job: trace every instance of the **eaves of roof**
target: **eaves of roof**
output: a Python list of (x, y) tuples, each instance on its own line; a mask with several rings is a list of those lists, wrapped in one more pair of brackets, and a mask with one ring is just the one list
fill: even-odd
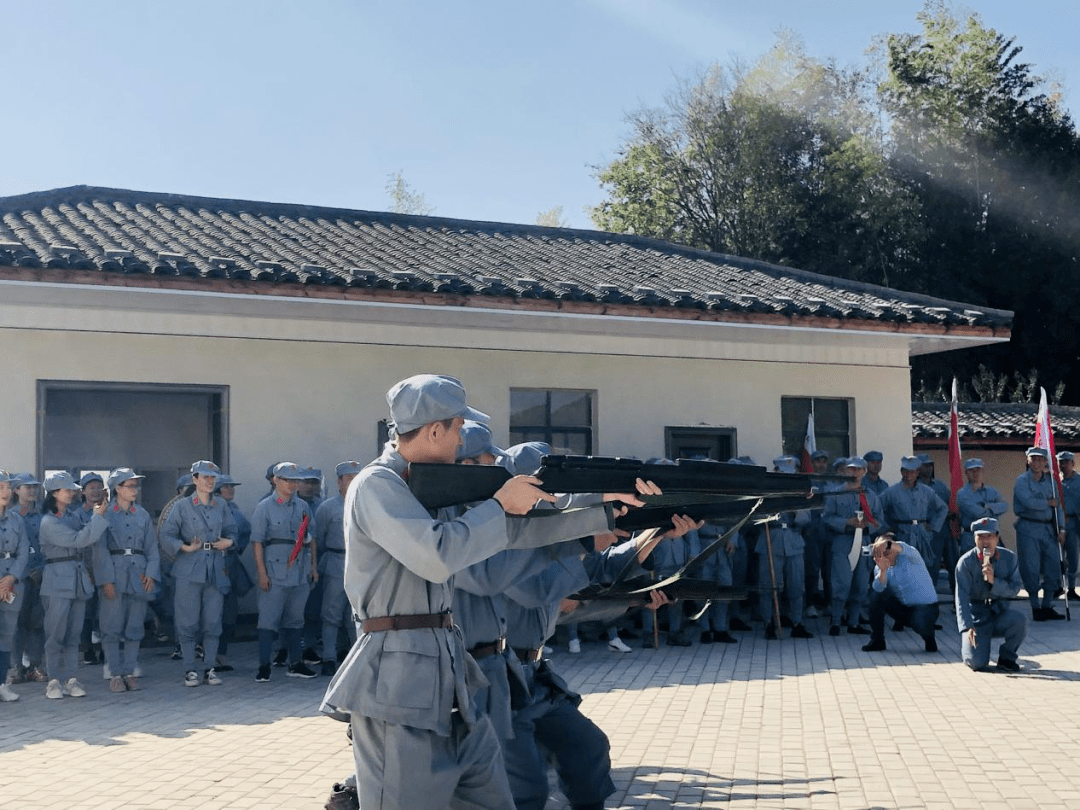
[(0, 279), (238, 292), (256, 294), (420, 302), (434, 305), (566, 312), (940, 335), (950, 334), (1009, 339), (1012, 312), (966, 305), (631, 235), (296, 205), (227, 200), (79, 186), (0, 199)]

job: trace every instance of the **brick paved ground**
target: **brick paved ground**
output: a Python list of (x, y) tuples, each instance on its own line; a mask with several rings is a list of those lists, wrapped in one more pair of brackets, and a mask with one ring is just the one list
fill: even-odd
[[(766, 642), (759, 634), (743, 634), (742, 643), (615, 653), (590, 643), (579, 657), (556, 651), (555, 663), (586, 696), (582, 709), (610, 734), (616, 793), (608, 805), (639, 808), (988, 808), (1080, 808), (1080, 789), (1075, 780), (1080, 744), (1073, 713), (1080, 697), (1080, 621), (1031, 624), (1020, 675), (973, 674), (961, 665), (951, 611), (946, 613), (939, 654), (927, 654), (914, 634), (888, 634), (889, 652), (867, 655), (858, 650), (866, 637), (848, 636)], [(48, 702), (39, 684), (16, 685), (22, 701), (0, 705), (0, 804), (5, 810), (29, 808), (276, 808), (291, 810), (320, 807), (331, 783), (351, 767), (343, 725), (317, 715), (316, 707), (326, 680), (288, 680), (278, 668), (269, 684), (253, 683), (254, 644), (236, 645), (238, 668), (221, 687), (183, 688), (179, 662), (171, 662), (163, 648), (149, 650), (142, 692), (112, 695), (96, 666), (79, 670), (89, 696)], [(549, 806), (566, 807), (559, 796)]]

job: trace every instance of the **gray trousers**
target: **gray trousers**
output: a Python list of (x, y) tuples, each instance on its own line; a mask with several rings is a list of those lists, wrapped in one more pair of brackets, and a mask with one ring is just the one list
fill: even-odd
[[(16, 599), (12, 603), (0, 602), (0, 652), (11, 652), (14, 646), (20, 612), (24, 601), (24, 595), (21, 588), (16, 588)], [(13, 661), (14, 666), (20, 665), (21, 661)], [(0, 673), (0, 677), (6, 677), (6, 672)]]
[(860, 613), (866, 601), (871, 571), (869, 564), (869, 557), (860, 554), (854, 570), (851, 570), (848, 555), (854, 537), (846, 535), (833, 535), (831, 559), (832, 614), (831, 623), (839, 626), (846, 609), (848, 626), (853, 626), (858, 623)]
[[(1052, 607), (1055, 591), (1060, 583), (1060, 561), (1058, 545), (1049, 526), (1039, 526), (1032, 530), (1022, 528), (1024, 524), (1021, 520), (1017, 525), (1016, 531), (1018, 560), (1021, 578), (1033, 609)], [(1041, 586), (1043, 594), (1040, 604), (1039, 591)]]
[(178, 641), (181, 647), (185, 671), (196, 671), (196, 658), (195, 647), (201, 633), (204, 650), (204, 662), (212, 667), (217, 655), (219, 641), (222, 630), (222, 615), (224, 596), (217, 588), (210, 584), (176, 580), (174, 586), (174, 619)]
[(514, 806), (498, 739), (487, 717), (483, 717), (470, 729), (455, 712), (450, 737), (442, 737), (433, 732), (354, 715), (351, 720), (352, 741), (360, 808), (367, 810), (509, 810)]
[(972, 649), (966, 632), (962, 634), (962, 659), (967, 666), (976, 671), (984, 670), (988, 667), (991, 654), (991, 638), (998, 637), (1005, 638), (999, 649), (999, 659), (1014, 662), (1018, 659), (1018, 648), (1026, 636), (1027, 618), (1017, 610), (1007, 610), (993, 618), (992, 622), (976, 628), (976, 647)]
[[(115, 599), (109, 600), (99, 591), (99, 623), (102, 640), (102, 645), (110, 672), (114, 676), (133, 675), (136, 666), (141, 642), (145, 634), (144, 624), (147, 608), (147, 601), (130, 594), (117, 593)], [(120, 650), (121, 639), (124, 644), (122, 658)]]
[[(795, 624), (802, 624), (805, 596), (805, 567), (803, 554), (781, 556), (773, 553), (778, 598), (782, 606), (786, 598), (789, 619)], [(759, 596), (759, 611), (768, 624), (774, 622), (771, 587), (772, 583), (767, 554), (761, 554), (759, 558), (759, 587), (763, 588)]]
[(351, 618), (351, 607), (345, 591), (343, 577), (320, 578), (320, 582), (324, 582), (321, 610), (322, 655), (325, 660), (333, 660), (337, 650), (337, 641), (341, 625), (345, 626), (351, 643), (355, 643), (356, 637), (355, 625)]
[(24, 655), (28, 658), (31, 665), (35, 666), (43, 664), (44, 646), (44, 609), (40, 595), (40, 577), (37, 579), (27, 578), (20, 583), (22, 604), (18, 619), (18, 626), (12, 648), (12, 665), (20, 665)]
[(78, 662), (79, 643), (84, 622), (87, 600), (52, 596), (44, 596), (43, 600), (45, 605), (45, 616), (44, 621), (46, 666), (49, 678), (64, 681), (75, 676)]
[(257, 629), (278, 632), (283, 629), (301, 629), (304, 625), (304, 612), (310, 589), (308, 584), (289, 586), (272, 583), (269, 591), (259, 590), (257, 595), (258, 613)]

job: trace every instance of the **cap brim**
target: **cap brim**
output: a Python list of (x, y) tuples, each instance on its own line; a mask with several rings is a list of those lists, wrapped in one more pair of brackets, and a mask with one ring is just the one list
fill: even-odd
[(464, 412), (457, 415), (460, 417), (471, 420), (484, 423), (490, 422), (491, 418), (490, 416), (471, 407), (466, 407)]

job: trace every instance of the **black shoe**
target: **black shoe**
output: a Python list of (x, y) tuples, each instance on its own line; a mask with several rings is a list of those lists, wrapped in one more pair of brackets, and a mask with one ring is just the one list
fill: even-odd
[(808, 630), (801, 622), (793, 626), (791, 634), (791, 638), (809, 639), (815, 637)]
[(771, 621), (766, 627), (764, 636), (766, 640), (777, 640), (777, 634), (775, 626)]
[(218, 672), (230, 672), (234, 671), (234, 666), (227, 664), (223, 664), (217, 665), (213, 668)]
[(337, 664), (332, 661), (323, 661), (321, 665), (321, 675), (331, 677), (337, 672)]
[(324, 806), (325, 810), (360, 810), (357, 788), (351, 786), (335, 783), (332, 787), (332, 793)]
[(865, 652), (873, 652), (884, 651), (887, 649), (886, 642), (882, 639), (872, 639), (868, 643), (862, 646), (862, 650)]
[(666, 642), (670, 646), (688, 647), (692, 645), (692, 642), (681, 633), (677, 633), (673, 634), (669, 633)]
[(751, 626), (737, 616), (731, 618), (729, 621), (729, 630), (742, 631), (748, 631), (752, 629)]
[(83, 665), (91, 666), (96, 664), (96, 659), (92, 649), (88, 648), (88, 649), (84, 651), (82, 661)]
[(1019, 672), (1021, 668), (1017, 660), (1004, 659), (999, 657), (997, 664), (997, 668), (1011, 672)]
[(1059, 620), (1064, 620), (1065, 616), (1061, 614), (1056, 612), (1053, 608), (1047, 607), (1049, 608), (1044, 608), (1044, 620), (1054, 621)]
[(780, 623), (782, 628), (787, 628), (789, 629), (793, 627), (793, 623), (791, 619), (787, 616), (781, 615), (781, 621)]
[(931, 653), (938, 651), (938, 647), (935, 636), (931, 635), (930, 637), (924, 638), (925, 651)]
[(309, 648), (304, 649), (301, 659), (303, 663), (313, 667), (321, 664), (323, 659), (316, 653), (314, 649), (309, 647)]
[(865, 628), (858, 625), (848, 626), (847, 630), (848, 634), (863, 635), (870, 635), (871, 631)]
[(182, 653), (180, 645), (176, 644), (173, 651), (171, 655), (171, 660), (182, 660)]
[(317, 673), (301, 661), (288, 666), (286, 673), (286, 677), (291, 677), (307, 679), (311, 679), (317, 677)]
[(1065, 593), (1064, 589), (1058, 587), (1054, 592), (1053, 597), (1056, 599), (1061, 597)]
[(287, 664), (288, 658), (288, 653), (286, 649), (282, 648), (277, 653), (273, 659), (273, 665), (276, 667), (283, 667)]
[(712, 632), (708, 631), (703, 631), (700, 636), (700, 643), (705, 644), (709, 644), (713, 642), (713, 636)]
[(939, 623), (935, 623), (934, 628), (935, 630), (939, 630), (943, 629), (943, 625)]
[(256, 682), (264, 683), (269, 681), (271, 677), (271, 666), (264, 664), (259, 666), (255, 679)]
[(1032, 620), (1035, 622), (1039, 622), (1046, 621), (1047, 617), (1045, 613), (1045, 609), (1040, 607), (1041, 608), (1032, 608)]
[(894, 632), (901, 632), (905, 630), (906, 626), (904, 622), (900, 620), (896, 620), (892, 628)]
[(713, 643), (723, 643), (727, 644), (738, 643), (738, 640), (729, 633), (725, 631), (714, 632), (712, 637)]
[(835, 637), (840, 635), (840, 625), (831, 625), (829, 631), (829, 635)]
[(1068, 601), (1080, 601), (1080, 595), (1074, 587), (1068, 591), (1067, 597)]

